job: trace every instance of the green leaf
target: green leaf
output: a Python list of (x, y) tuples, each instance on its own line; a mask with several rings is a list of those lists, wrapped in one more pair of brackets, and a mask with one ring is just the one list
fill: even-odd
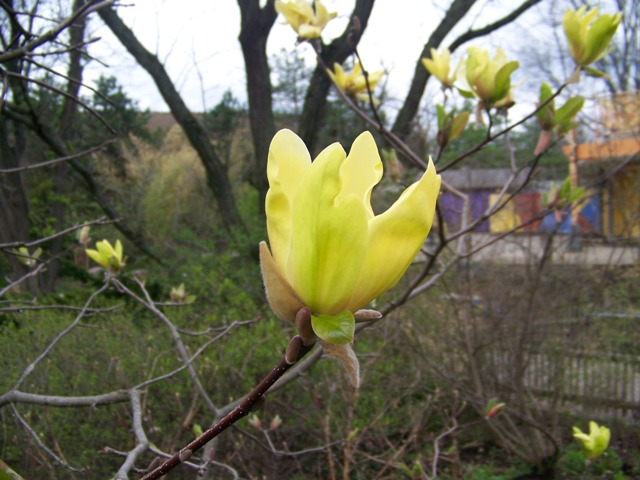
[(584, 62), (589, 64), (598, 60), (604, 55), (615, 33), (620, 22), (619, 14), (613, 15), (603, 14), (593, 23), (588, 34)]
[[(545, 82), (543, 82), (540, 87), (540, 91), (539, 100), (540, 103), (543, 103), (552, 96), (553, 92), (552, 87), (548, 84)], [(549, 103), (551, 104), (553, 101)]]
[(441, 104), (437, 104), (436, 107), (438, 128), (441, 129), (443, 128), (447, 114), (444, 108)]
[(409, 477), (413, 478), (413, 472), (405, 463), (401, 462), (395, 464), (396, 469), (397, 468)]
[(608, 78), (608, 75), (604, 72), (593, 67), (585, 67), (584, 69), (587, 75), (591, 77), (598, 78)]
[(456, 87), (459, 93), (465, 98), (471, 99), (475, 98), (475, 96), (471, 91)]
[(466, 111), (463, 111), (454, 118), (451, 125), (451, 131), (450, 135), (449, 140), (452, 140), (458, 137), (464, 130), (468, 122), (470, 112)]
[[(552, 100), (536, 113), (536, 115), (539, 120), (543, 130), (551, 130), (555, 124), (554, 116), (555, 112), (555, 100)], [(540, 88), (539, 105), (543, 104), (552, 96), (553, 92), (551, 86), (546, 83), (542, 83)]]
[(323, 340), (330, 343), (342, 345), (353, 342), (355, 330), (355, 320), (352, 312), (346, 310), (336, 315), (312, 315), (311, 317), (313, 330), (318, 337)]
[(492, 102), (496, 102), (506, 97), (510, 91), (511, 85), (511, 81), (510, 76), (515, 70), (519, 68), (519, 61), (511, 61), (502, 66), (496, 74), (495, 81), (495, 89), (491, 97)]
[(421, 463), (417, 458), (414, 464), (412, 474), (413, 474), (413, 478), (422, 478), (424, 471), (423, 467)]
[(573, 118), (582, 108), (584, 104), (585, 99), (581, 96), (576, 96), (571, 98), (563, 105), (556, 110), (555, 117), (556, 123), (562, 123)]

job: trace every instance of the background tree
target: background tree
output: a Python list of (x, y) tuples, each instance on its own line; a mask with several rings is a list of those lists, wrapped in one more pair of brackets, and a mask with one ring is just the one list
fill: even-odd
[(266, 177), (266, 164), (270, 142), (276, 131), (272, 102), (272, 90), (270, 70), (266, 48), (268, 36), (277, 16), (274, 6), (276, 0), (268, 0), (261, 8), (259, 0), (238, 0), (241, 16), (241, 30), (239, 38), (244, 58), (247, 83), (247, 91), (249, 110), (249, 118), (254, 149), (255, 169), (254, 181), (259, 193), (258, 197), (259, 209), (264, 212), (264, 199), (269, 186)]
[(144, 48), (129, 28), (122, 21), (113, 8), (109, 7), (99, 10), (100, 17), (140, 65), (150, 74), (174, 117), (184, 131), (192, 146), (198, 153), (207, 174), (207, 182), (218, 205), (219, 212), (226, 228), (242, 227), (243, 223), (236, 206), (232, 189), (223, 164), (216, 151), (210, 143), (204, 128), (195, 116), (189, 110), (157, 57)]
[[(624, 396), (636, 391), (633, 371), (638, 341), (632, 322), (623, 316), (599, 317), (599, 308), (634, 314), (637, 307), (637, 271), (632, 266), (552, 264), (556, 255), (567, 255), (555, 233), (519, 237), (513, 233), (528, 225), (520, 221), (499, 234), (479, 234), (474, 228), (503, 214), (527, 182), (513, 186), (520, 172), (542, 163), (517, 123), (499, 121), (469, 129), (443, 152), (442, 168), (509, 163), (508, 178), (479, 218), (469, 216), (470, 194), (445, 186), (460, 202), (460, 225), (445, 224), (441, 204), (438, 224), (403, 281), (374, 303), (386, 320), (358, 323), (358, 349), (364, 381), (359, 394), (348, 388), (339, 365), (321, 361), (323, 350), (316, 348), (289, 370), (261, 410), (214, 441), (204, 453), (180, 449), (212, 423), (232, 412), (243, 416), (258, 397), (251, 396), (236, 409), (244, 394), (256, 386), (261, 395), (270, 380), (258, 382), (282, 351), (288, 352), (271, 376), (290, 368), (292, 325), (283, 325), (267, 310), (257, 262), (244, 254), (265, 236), (264, 221), (255, 210), (256, 188), (236, 189), (237, 207), (248, 220), (245, 235), (227, 236), (220, 218), (211, 219), (207, 196), (191, 195), (211, 178), (179, 128), (169, 132), (161, 149), (129, 138), (136, 152), (125, 159), (147, 168), (154, 178), (132, 175), (116, 189), (102, 183), (90, 164), (88, 170), (112, 204), (121, 205), (129, 187), (142, 191), (139, 204), (151, 204), (138, 225), (165, 261), (164, 267), (147, 261), (127, 244), (124, 270), (95, 279), (66, 276), (53, 296), (27, 297), (14, 290), (29, 278), (0, 286), (0, 371), (0, 405), (4, 417), (0, 456), (29, 478), (128, 477), (153, 467), (180, 450), (177, 459), (184, 476), (294, 478), (406, 478), (527, 475), (587, 478), (584, 454), (566, 447), (570, 426), (613, 402), (613, 412), (637, 410), (637, 398)], [(54, 90), (50, 79), (46, 88), (30, 88), (28, 109), (21, 110), (11, 92), (4, 99), (2, 118), (14, 121), (5, 138), (8, 152), (29, 153), (45, 140), (49, 156), (58, 148), (44, 127), (29, 136), (31, 110), (56, 133), (67, 82)], [(316, 145), (342, 138), (346, 148), (355, 130), (373, 129), (420, 168), (425, 158), (389, 132), (340, 90), (328, 89), (323, 126), (315, 133)], [(247, 138), (242, 107), (228, 94), (200, 122), (224, 169), (252, 150), (247, 148), (226, 158), (225, 141), (235, 134)], [(100, 81), (100, 94), (87, 102), (94, 118), (110, 119), (132, 133), (140, 117), (127, 115), (136, 108), (116, 83)], [(637, 446), (637, 432), (620, 424), (612, 427), (617, 440), (601, 471), (637, 475), (634, 457), (616, 444)], [(381, 211), (387, 197), (397, 197), (415, 173), (398, 169), (376, 188), (376, 211)], [(560, 196), (556, 205), (541, 210), (531, 222), (561, 214), (565, 198)], [(522, 265), (499, 265), (500, 257), (515, 250), (524, 252)], [(26, 275), (36, 275), (45, 263), (24, 254)], [(172, 208), (178, 213), (156, 231), (147, 226), (158, 217), (166, 217)], [(496, 418), (491, 397), (508, 401)], [(2, 251), (38, 244), (0, 243)], [(48, 206), (28, 204), (30, 219)], [(78, 132), (92, 121), (80, 110)], [(494, 159), (471, 155), (484, 149)], [(25, 191), (31, 195), (35, 184), (25, 181)], [(65, 213), (72, 220), (77, 214), (71, 206)], [(542, 239), (540, 250), (526, 245)], [(117, 233), (100, 229), (103, 239)], [(78, 148), (80, 138), (63, 147)], [(24, 138), (15, 125), (26, 126)]]
[[(409, 90), (391, 129), (393, 133), (404, 139), (411, 131), (411, 125), (417, 113), (430, 73), (424, 68), (421, 59), (431, 57), (430, 50), (439, 48), (444, 40), (466, 16), (477, 0), (454, 0), (450, 5), (444, 16), (429, 38), (416, 62), (416, 66)], [(492, 33), (515, 20), (530, 8), (540, 2), (540, 0), (528, 0), (521, 4), (507, 15), (480, 28), (470, 29), (452, 41), (448, 47), (451, 52), (472, 40)]]
[(272, 71), (273, 79), (274, 108), (276, 115), (284, 115), (294, 117), (294, 126), (297, 126), (303, 103), (305, 93), (307, 89), (311, 75), (311, 69), (306, 64), (304, 59), (300, 54), (298, 49), (292, 51), (281, 49), (279, 53), (273, 56), (271, 60), (273, 67)]

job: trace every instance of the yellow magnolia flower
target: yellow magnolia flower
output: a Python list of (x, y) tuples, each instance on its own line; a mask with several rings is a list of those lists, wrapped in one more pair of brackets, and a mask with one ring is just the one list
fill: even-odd
[(434, 48), (430, 50), (431, 54), (431, 58), (423, 58), (422, 62), (425, 68), (442, 83), (443, 88), (451, 88), (456, 79), (456, 74), (461, 64), (459, 64), (453, 75), (450, 75), (451, 71), (451, 66), (450, 64), (451, 60), (449, 48), (443, 48), (439, 54)]
[(466, 92), (468, 97), (470, 95), (480, 99), (487, 108), (492, 107), (497, 103), (509, 96), (511, 86), (511, 75), (519, 66), (518, 61), (509, 61), (502, 49), (498, 48), (494, 57), (490, 60), (488, 50), (478, 47), (473, 46), (468, 48), (468, 56), (460, 75), (467, 85), (470, 92)]
[(598, 10), (597, 6), (588, 12), (584, 6), (576, 11), (568, 7), (563, 19), (564, 30), (568, 40), (571, 54), (578, 66), (587, 66), (603, 57), (607, 52), (608, 47), (622, 19), (622, 13), (610, 14), (603, 14), (597, 18)]
[(320, 37), (322, 31), (329, 21), (336, 16), (335, 12), (329, 13), (325, 6), (318, 0), (314, 0), (314, 7), (306, 0), (292, 0), (285, 2), (281, 0), (276, 0), (275, 5), (275, 10), (279, 13), (283, 15), (286, 20), (298, 34), (300, 39), (312, 39)]
[[(360, 63), (356, 63), (351, 73), (347, 74), (344, 70), (338, 63), (334, 63), (334, 71), (326, 70), (339, 88), (352, 98), (356, 98), (364, 102), (368, 101), (369, 97), (367, 89), (367, 83), (361, 67)], [(372, 92), (384, 75), (384, 71), (368, 72), (369, 85)]]
[(96, 246), (97, 250), (90, 249), (86, 249), (86, 253), (92, 260), (111, 273), (117, 273), (125, 266), (125, 259), (123, 256), (123, 248), (120, 240), (116, 240), (115, 249), (108, 240), (96, 241)]
[(608, 447), (611, 434), (609, 429), (604, 426), (600, 426), (592, 420), (589, 425), (591, 427), (588, 435), (584, 433), (577, 427), (573, 427), (573, 435), (581, 444), (584, 449), (588, 454), (590, 460), (594, 460), (603, 454)]
[(312, 163), (309, 152), (301, 139), (289, 130), (281, 130), (273, 137), (268, 158), (267, 172), (270, 187), (266, 199), (267, 224), (270, 250), (263, 241), (260, 246), (262, 270), (269, 302), (275, 313), (284, 320), (294, 321), (297, 312), (304, 307), (310, 307), (314, 332), (322, 339), (334, 343), (343, 344), (353, 340), (354, 313), (397, 283), (409, 266), (421, 247), (431, 227), (440, 180), (431, 161), (421, 179), (406, 189), (397, 201), (384, 213), (375, 216), (370, 203), (371, 190), (381, 180), (383, 168), (375, 141), (369, 132), (362, 133), (354, 142), (348, 156), (337, 142), (324, 149)]

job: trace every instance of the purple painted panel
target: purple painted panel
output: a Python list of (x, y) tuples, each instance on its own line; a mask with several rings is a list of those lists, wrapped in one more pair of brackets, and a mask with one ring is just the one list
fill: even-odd
[[(475, 220), (481, 217), (486, 211), (489, 205), (489, 199), (491, 194), (491, 190), (476, 190), (471, 193), (471, 210), (472, 220)], [(489, 232), (489, 220), (485, 220), (477, 226), (473, 231), (480, 232)]]
[(460, 220), (463, 204), (463, 200), (449, 192), (446, 191), (442, 193), (439, 199), (441, 207), (443, 218), (447, 231), (451, 232), (459, 230), (460, 226)]
[[(463, 206), (463, 200), (457, 196), (449, 192), (444, 192), (440, 197), (440, 202), (444, 221), (448, 231), (456, 231), (460, 229), (461, 223), (461, 217)], [(478, 218), (485, 212), (488, 207), (491, 190), (475, 190), (471, 192), (465, 192), (470, 196), (471, 210), (471, 219), (472, 221)], [(484, 232), (489, 232), (489, 222), (486, 220), (476, 227), (475, 231)]]

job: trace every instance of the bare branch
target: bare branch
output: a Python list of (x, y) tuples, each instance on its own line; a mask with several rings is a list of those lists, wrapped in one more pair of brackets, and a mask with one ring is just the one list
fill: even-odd
[(190, 376), (200, 395), (210, 411), (214, 416), (218, 416), (218, 410), (203, 386), (197, 373), (190, 362), (190, 357), (183, 342), (179, 332), (171, 320), (158, 309), (150, 296), (143, 283), (137, 280), (138, 287), (142, 290), (145, 300), (129, 289), (117, 279), (113, 278), (111, 280), (118, 289), (123, 292), (142, 305), (167, 326), (183, 363), (186, 367)]
[(39, 436), (22, 417), (19, 413), (14, 405), (12, 405), (12, 409), (14, 416), (40, 449), (47, 455), (53, 459), (57, 464), (61, 465), (70, 471), (75, 472), (81, 472), (85, 469), (78, 469), (71, 466), (65, 461), (56, 455), (41, 441)]
[(80, 323), (90, 305), (94, 299), (109, 287), (109, 283), (105, 282), (97, 291), (93, 292), (84, 305), (82, 309), (71, 324), (70, 324), (58, 334), (40, 354), (40, 355), (27, 366), (11, 390), (16, 390), (22, 385), (26, 378), (35, 368), (49, 353), (58, 343), (63, 338)]
[[(69, 227), (49, 236), (30, 242), (15, 242), (0, 244), (0, 249), (7, 249), (24, 247), (29, 248), (43, 244), (59, 237), (80, 229), (86, 226), (105, 225), (114, 223), (114, 220), (110, 220), (105, 217), (102, 217), (98, 219)], [(0, 296), (3, 294), (0, 291)]]
[(128, 474), (133, 467), (137, 458), (141, 455), (148, 449), (149, 443), (142, 424), (142, 408), (140, 398), (141, 394), (139, 390), (134, 389), (129, 392), (131, 403), (131, 408), (133, 420), (133, 428), (137, 443), (134, 449), (129, 452), (123, 465), (120, 467), (115, 476), (116, 479), (128, 479)]
[(71, 155), (62, 157), (48, 161), (40, 162), (42, 163), (33, 164), (22, 167), (7, 169), (0, 169), (0, 174), (5, 174), (21, 172), (40, 168), (47, 167), (72, 160), (74, 160), (94, 153), (115, 142), (115, 140), (109, 140), (97, 146), (81, 152)]
[(312, 349), (314, 345), (304, 345), (299, 336), (295, 336), (290, 343), (290, 347), (295, 341), (297, 353), (296, 357), (292, 359), (283, 356), (277, 366), (266, 376), (262, 380), (247, 396), (243, 401), (228, 414), (213, 426), (183, 448), (170, 459), (159, 467), (143, 477), (142, 480), (151, 480), (158, 479), (171, 470), (190, 458), (197, 451), (222, 432), (250, 413), (254, 407), (264, 396), (280, 377)]
[(91, 396), (65, 396), (43, 395), (27, 393), (19, 390), (12, 390), (0, 396), (0, 407), (9, 404), (15, 404), (19, 403), (50, 406), (61, 407), (93, 407), (125, 402), (129, 400), (129, 394), (125, 391), (117, 391)]
[(72, 25), (78, 19), (104, 7), (108, 7), (114, 3), (114, 0), (105, 0), (101, 1), (91, 0), (64, 20), (52, 28), (20, 48), (0, 53), (0, 64), (13, 60), (18, 59), (42, 45), (53, 40), (63, 31)]

